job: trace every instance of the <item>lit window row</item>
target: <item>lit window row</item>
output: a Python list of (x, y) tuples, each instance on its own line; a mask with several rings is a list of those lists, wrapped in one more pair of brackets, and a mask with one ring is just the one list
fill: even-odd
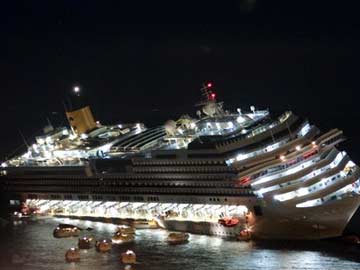
[(298, 172), (306, 168), (307, 168), (320, 160), (320, 159), (319, 155), (318, 157), (312, 159), (300, 164), (297, 166), (290, 169), (284, 171), (280, 173), (269, 175), (261, 178), (253, 183), (252, 182), (252, 186), (255, 186), (263, 183), (268, 182), (275, 179), (297, 173)]
[(274, 199), (280, 201), (286, 201), (292, 199), (296, 197), (301, 197), (315, 191), (325, 189), (325, 187), (333, 182), (348, 176), (354, 166), (351, 166), (353, 163), (350, 161), (341, 172), (338, 173), (329, 177), (323, 179), (315, 184), (312, 185), (308, 187), (304, 187), (300, 188), (295, 191), (292, 191), (287, 193), (274, 195)]
[[(225, 162), (229, 165), (236, 161), (240, 161), (243, 160), (263, 154), (269, 152), (273, 151), (279, 148), (289, 142), (289, 139), (285, 139), (275, 143), (267, 145), (267, 146), (255, 151), (248, 153), (241, 153), (230, 159)], [(304, 136), (309, 132), (311, 128), (309, 124), (308, 123), (298, 132), (298, 136)], [(266, 131), (268, 128), (262, 127), (261, 132)], [(300, 151), (301, 147), (299, 146), (297, 146), (296, 150)], [(271, 125), (270, 124), (269, 128), (271, 126), (272, 129), (273, 125)]]
[(351, 184), (349, 184), (342, 188), (324, 197), (307, 201), (302, 203), (296, 204), (296, 207), (301, 208), (308, 207), (312, 207), (316, 206), (321, 205), (326, 202), (333, 200), (337, 200), (341, 199), (346, 196), (350, 195), (353, 193), (360, 194), (360, 179), (358, 179), (358, 180)]
[(342, 152), (337, 154), (336, 158), (330, 164), (323, 167), (319, 169), (313, 171), (300, 178), (284, 183), (277, 185), (272, 186), (265, 188), (261, 188), (261, 189), (257, 191), (257, 193), (261, 198), (263, 194), (272, 191), (279, 189), (284, 186), (287, 186), (299, 183), (304, 182), (317, 176), (322, 173), (331, 169), (337, 166), (341, 162), (343, 158), (346, 154), (345, 152)]

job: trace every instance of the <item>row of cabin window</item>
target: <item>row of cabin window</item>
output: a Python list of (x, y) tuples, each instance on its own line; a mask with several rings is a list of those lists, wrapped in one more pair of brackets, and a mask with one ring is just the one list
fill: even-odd
[(201, 160), (197, 161), (193, 160), (179, 161), (169, 160), (167, 161), (151, 161), (139, 162), (137, 161), (133, 163), (134, 165), (143, 166), (148, 166), (167, 165), (213, 165), (220, 164), (218, 165), (223, 165), (226, 163), (222, 160)]
[[(183, 187), (232, 187), (234, 186), (232, 182), (227, 182), (219, 181), (215, 183), (185, 183), (163, 182), (131, 182), (105, 181), (100, 183), (100, 186), (131, 186), (138, 187), (144, 186), (153, 187), (155, 186), (160, 187), (164, 186), (169, 187), (178, 187), (176, 186)], [(62, 182), (57, 183), (57, 187), (66, 186), (76, 187), (77, 186), (81, 187), (82, 186), (91, 188), (95, 186), (97, 187), (99, 186), (97, 182), (89, 183), (83, 183), (76, 181), (67, 181), (66, 183)], [(36, 183), (32, 182), (14, 185), (12, 184), (6, 186), (11, 187), (15, 187), (13, 186), (22, 187), (34, 186), (39, 187), (48, 187), (50, 183), (48, 182), (41, 182), (37, 181)], [(52, 182), (51, 184), (56, 184)], [(49, 188), (54, 188), (53, 186)]]
[[(87, 184), (89, 181), (100, 179), (94, 177), (90, 178), (86, 176), (66, 176), (65, 178), (62, 176), (52, 176), (50, 175), (48, 176), (33, 177), (25, 179), (17, 179), (15, 178), (11, 180), (6, 181), (5, 184), (19, 183), (24, 184), (32, 180), (37, 180), (35, 181), (44, 180), (54, 180), (52, 181), (60, 180), (58, 181), (65, 180), (71, 180), (86, 181)], [(148, 175), (150, 174), (138, 175), (135, 174), (130, 176), (128, 175), (110, 175), (105, 177), (99, 178), (102, 179), (156, 179), (163, 178), (161, 179), (175, 180), (180, 179), (178, 180), (184, 179), (190, 175), (172, 175), (171, 177), (159, 175)], [(213, 180), (222, 179), (229, 179), (233, 176), (226, 174), (224, 176), (214, 175), (199, 175), (195, 174), (190, 176), (193, 179), (215, 179)]]
[[(93, 182), (86, 181), (72, 180), (54, 180), (50, 179), (44, 180), (37, 180), (33, 180), (21, 181), (10, 181), (5, 183), (10, 186), (17, 185), (49, 185), (49, 184), (54, 185), (69, 185), (90, 186), (97, 186), (98, 182), (93, 181)], [(136, 182), (132, 179), (126, 179), (131, 182), (117, 181), (113, 179), (109, 179), (101, 180), (101, 185), (164, 185), (175, 185), (171, 182), (175, 179), (160, 179), (166, 182), (159, 183), (147, 182), (146, 181), (151, 179), (150, 178), (146, 179), (142, 179), (145, 181), (143, 182)], [(230, 179), (211, 178), (203, 177), (203, 179), (195, 180), (197, 179), (182, 179), (181, 181), (188, 182), (199, 181), (215, 180), (220, 184)], [(196, 186), (203, 186), (203, 184), (196, 184)], [(139, 180), (143, 178), (137, 178), (134, 179)]]
[[(209, 201), (214, 202), (215, 201), (219, 202), (222, 200), (219, 198), (209, 198)], [(227, 198), (224, 198), (224, 201), (227, 202)]]
[(103, 182), (104, 187), (105, 186), (126, 186), (143, 187), (141, 186), (149, 187), (156, 186), (163, 187), (161, 186), (172, 187), (178, 187), (176, 186), (183, 187), (232, 187), (235, 185), (231, 182), (221, 182), (221, 181), (214, 183), (185, 183), (165, 182), (145, 182), (147, 181), (141, 182), (118, 182), (114, 181), (112, 182)]
[[(7, 190), (10, 191), (16, 191), (20, 192), (29, 191), (35, 192), (54, 191), (55, 188), (57, 192), (63, 193), (70, 192), (83, 193), (81, 192), (92, 193), (102, 192), (107, 193), (135, 193), (152, 193), (171, 194), (180, 194), (184, 193), (189, 194), (208, 194), (209, 190), (198, 189), (184, 188), (173, 188), (169, 189), (165, 188), (161, 189), (162, 190), (151, 188), (143, 188), (140, 190), (134, 186), (134, 188), (128, 187), (105, 187), (105, 186), (93, 188), (83, 188), (75, 186), (52, 187), (46, 186), (39, 186), (35, 187), (8, 187)], [(242, 190), (236, 189), (223, 189), (215, 188), (211, 190), (212, 193), (226, 195), (251, 195), (253, 194), (251, 190), (243, 189)]]
[[(218, 175), (210, 175), (212, 174), (206, 175), (199, 175), (195, 174), (188, 176), (190, 175), (171, 175), (170, 177), (166, 175), (148, 175), (150, 174), (138, 175), (135, 174), (130, 176), (128, 175), (117, 175), (102, 177), (101, 179), (105, 180), (118, 179), (144, 179), (149, 180), (147, 179), (164, 180), (189, 180), (194, 179), (217, 180), (230, 179), (234, 176), (228, 174)], [(191, 179), (188, 178), (191, 177)]]
[[(148, 187), (155, 186), (172, 186), (205, 187), (233, 187), (233, 182), (226, 181), (222, 179), (220, 179), (214, 183), (193, 183), (193, 180), (188, 180), (183, 182), (191, 182), (189, 183), (176, 183), (171, 181), (157, 182), (149, 182), (145, 181), (141, 182), (137, 182), (133, 181), (129, 182), (117, 181), (103, 181), (100, 183), (96, 182), (74, 181), (55, 181), (43, 180), (34, 182), (30, 181), (17, 183), (15, 185), (28, 186), (26, 185), (35, 186), (46, 186), (50, 184), (54, 185), (63, 186), (63, 185), (70, 186), (85, 186), (89, 187), (101, 185), (102, 186), (150, 186)], [(8, 186), (13, 186), (15, 183), (12, 183)]]
[(182, 168), (176, 167), (170, 168), (172, 167), (152, 167), (148, 168), (144, 167), (140, 168), (134, 168), (133, 171), (136, 172), (143, 172), (141, 173), (148, 172), (197, 172), (233, 172), (237, 171), (235, 170), (231, 167), (223, 166), (225, 167), (191, 167), (193, 168), (186, 167)]

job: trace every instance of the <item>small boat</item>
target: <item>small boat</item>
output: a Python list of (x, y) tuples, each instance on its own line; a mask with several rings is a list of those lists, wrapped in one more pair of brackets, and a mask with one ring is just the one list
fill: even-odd
[(167, 238), (167, 242), (170, 244), (178, 244), (187, 243), (189, 238), (189, 234), (187, 233), (177, 232), (179, 233), (172, 232), (174, 233), (170, 233)]
[(125, 234), (120, 232), (116, 232), (112, 239), (111, 239), (113, 243), (118, 244), (124, 243), (133, 242), (135, 238), (134, 235), (135, 234)]
[(67, 262), (75, 262), (80, 261), (80, 253), (79, 249), (75, 248), (70, 248), (65, 254), (65, 258)]
[(20, 211), (23, 216), (28, 216), (39, 213), (40, 209), (38, 207), (34, 207), (30, 206), (25, 203), (22, 203), (20, 207)]
[(12, 213), (11, 218), (14, 219), (18, 219), (30, 217), (30, 215), (26, 215), (20, 212), (16, 211)]
[(62, 207), (57, 207), (59, 208), (55, 208), (53, 211), (53, 214), (56, 215), (64, 214), (65, 213), (65, 209)]
[(223, 218), (218, 220), (218, 223), (226, 227), (233, 227), (239, 224), (239, 219), (233, 217), (231, 218)]
[(245, 229), (241, 231), (240, 232), (238, 236), (237, 235), (237, 240), (242, 241), (247, 241), (251, 240), (251, 232), (249, 230)]
[(360, 238), (358, 236), (354, 235), (349, 235), (345, 236), (341, 238), (342, 240), (343, 241), (350, 244), (360, 244)]
[(159, 227), (158, 223), (154, 220), (136, 220), (133, 222), (133, 226), (137, 229), (155, 229), (159, 228)]
[(136, 262), (136, 254), (131, 250), (127, 250), (127, 251), (121, 254), (121, 259), (124, 264), (135, 264)]
[(64, 224), (60, 224), (54, 229), (53, 234), (53, 236), (56, 238), (74, 237), (75, 237), (79, 236), (80, 232), (80, 229), (77, 227), (72, 225), (68, 226), (65, 226)]
[(65, 228), (79, 228), (77, 229), (82, 230), (80, 228), (76, 226), (71, 224), (61, 223), (56, 227)]
[(97, 241), (96, 240), (95, 246), (97, 251), (100, 252), (106, 252), (111, 250), (112, 248), (112, 244), (111, 240), (107, 239), (102, 239)]
[(92, 248), (93, 244), (93, 240), (95, 240), (91, 237), (83, 236), (85, 237), (79, 238), (78, 243), (79, 250), (80, 249), (88, 249)]
[(123, 234), (135, 234), (135, 229), (134, 227), (130, 227), (120, 226), (119, 228), (118, 226), (116, 233), (119, 232)]

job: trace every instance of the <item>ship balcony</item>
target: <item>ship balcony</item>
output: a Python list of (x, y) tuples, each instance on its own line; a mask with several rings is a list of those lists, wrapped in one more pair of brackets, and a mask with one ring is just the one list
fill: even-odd
[(286, 171), (276, 176), (272, 176), (270, 179), (266, 179), (266, 178), (258, 180), (258, 182), (253, 182), (252, 187), (258, 190), (263, 188), (267, 188), (276, 185), (282, 184), (290, 181), (291, 180), (297, 179), (302, 177), (310, 173), (331, 163), (333, 161), (326, 159), (325, 159), (318, 162), (315, 161), (317, 160), (313, 160), (307, 161), (307, 162), (296, 167)]
[(256, 193), (267, 198), (272, 196), (275, 193), (281, 193), (290, 192), (298, 188), (308, 186), (316, 183), (323, 178), (328, 177), (333, 174), (335, 174), (345, 168), (346, 164), (349, 160), (349, 156), (348, 158), (347, 154), (344, 158), (341, 154), (342, 159), (336, 159), (329, 164), (313, 171), (300, 178), (297, 178), (293, 180), (275, 185), (265, 188), (259, 189)]
[(296, 204), (297, 209), (298, 208), (311, 207), (322, 205), (328, 202), (330, 202), (336, 200), (340, 200), (349, 197), (355, 196), (359, 196), (360, 194), (360, 179), (359, 179), (353, 183), (349, 184), (342, 188), (328, 195), (323, 197), (310, 200), (300, 203)]
[(354, 167), (346, 173), (343, 171), (329, 179), (325, 179), (310, 188), (301, 188), (294, 192), (289, 193), (280, 195), (275, 195), (274, 198), (288, 204), (298, 204), (302, 202), (312, 200), (326, 196), (331, 193), (335, 192), (343, 187), (356, 181), (360, 176), (360, 171), (359, 167)]

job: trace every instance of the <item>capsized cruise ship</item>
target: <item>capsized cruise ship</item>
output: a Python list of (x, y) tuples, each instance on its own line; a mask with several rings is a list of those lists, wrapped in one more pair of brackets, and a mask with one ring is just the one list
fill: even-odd
[[(268, 110), (257, 110), (253, 105), (248, 112), (239, 108), (234, 113), (226, 110), (223, 103), (218, 101), (210, 83), (202, 87), (203, 100), (198, 104), (198, 110), (193, 116), (183, 115), (177, 120), (170, 120), (161, 126), (147, 127), (141, 123), (102, 125), (94, 119), (89, 106), (69, 106), (65, 112), (70, 126), (54, 128), (48, 125), (44, 130), (44, 134), (35, 138), (35, 142), (23, 154), (2, 162), (0, 170), (0, 180), (2, 192), (9, 204), (22, 206), (28, 213), (31, 209), (38, 213), (77, 217), (117, 219), (155, 219), (162, 227), (172, 230), (229, 237), (268, 239), (318, 239), (340, 236), (360, 203), (359, 167), (353, 163), (347, 153), (338, 149), (337, 145), (345, 139), (341, 130), (333, 129), (321, 133), (317, 127), (307, 120), (287, 111), (280, 115), (271, 115)], [(74, 98), (81, 99), (78, 87)]]

